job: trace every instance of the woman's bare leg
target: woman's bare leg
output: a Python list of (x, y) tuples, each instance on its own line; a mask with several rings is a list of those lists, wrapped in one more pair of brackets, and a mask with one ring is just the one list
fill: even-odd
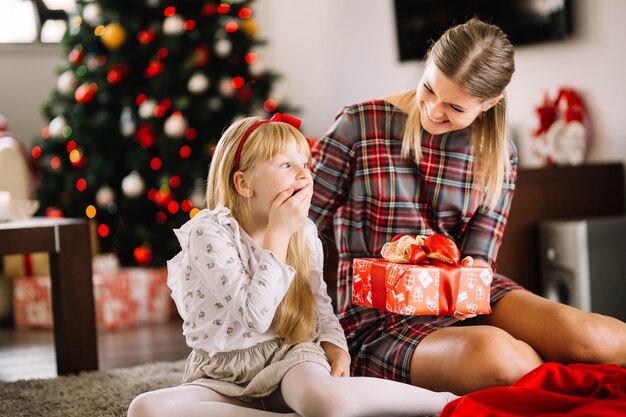
[(143, 393), (133, 400), (128, 411), (128, 417), (169, 417), (174, 416), (199, 417), (298, 417), (294, 414), (282, 414), (263, 411), (261, 403), (247, 403), (225, 396), (205, 387), (194, 385), (186, 385)]
[(553, 361), (566, 364), (575, 362), (604, 364), (613, 363), (626, 367), (626, 323), (612, 317), (586, 312), (570, 306), (554, 302), (527, 291), (512, 291), (494, 305), (492, 314), (480, 318), (483, 323), (503, 329), (517, 339), (524, 341), (534, 348), (546, 361)]
[(516, 339), (505, 331), (492, 326), (477, 326), (451, 327), (440, 329), (424, 338), (417, 347), (411, 359), (410, 372), (411, 384), (437, 391), (450, 391), (460, 395), (480, 389), (500, 385), (510, 385), (522, 376), (542, 363), (541, 357), (526, 343)]
[(417, 416), (439, 414), (445, 405), (457, 397), (447, 392), (434, 392), (407, 384), (378, 378), (362, 377), (332, 377), (325, 368), (316, 363), (308, 362), (294, 366), (285, 376), (281, 384), (281, 390), (285, 403), (303, 417), (347, 417), (392, 415)]

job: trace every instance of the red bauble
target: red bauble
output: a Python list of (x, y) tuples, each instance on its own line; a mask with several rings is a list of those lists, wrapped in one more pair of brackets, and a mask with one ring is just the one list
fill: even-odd
[(166, 207), (169, 202), (173, 200), (173, 197), (171, 192), (167, 191), (160, 191), (155, 194), (155, 196), (154, 200), (157, 206), (162, 207)]
[(141, 125), (137, 130), (134, 137), (141, 145), (145, 149), (150, 148), (154, 144), (155, 140), (155, 136), (153, 127), (149, 125)]
[(76, 64), (80, 63), (83, 59), (85, 55), (85, 54), (81, 47), (76, 47), (70, 51), (68, 59), (72, 64)]
[(147, 265), (151, 260), (152, 258), (152, 253), (150, 248), (145, 246), (139, 246), (135, 248), (133, 253), (136, 263), (141, 266)]
[(84, 83), (78, 87), (75, 93), (75, 98), (77, 102), (82, 103), (87, 103), (92, 101), (96, 93), (98, 88), (96, 83)]

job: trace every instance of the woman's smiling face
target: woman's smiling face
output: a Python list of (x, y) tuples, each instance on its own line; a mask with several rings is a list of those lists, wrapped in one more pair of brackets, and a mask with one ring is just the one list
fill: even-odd
[(481, 112), (488, 109), (497, 103), (498, 99), (483, 100), (468, 94), (457, 84), (449, 79), (433, 64), (429, 62), (426, 65), (424, 73), (417, 88), (416, 97), (420, 112), (420, 119), (422, 127), (431, 134), (439, 134), (462, 129), (470, 125)]

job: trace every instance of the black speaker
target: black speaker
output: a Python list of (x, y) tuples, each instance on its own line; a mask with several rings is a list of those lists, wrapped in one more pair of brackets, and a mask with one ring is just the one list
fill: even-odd
[(626, 217), (593, 218), (570, 220), (551, 220), (541, 222), (539, 226), (542, 293), (547, 298), (582, 309), (615, 317), (626, 322)]

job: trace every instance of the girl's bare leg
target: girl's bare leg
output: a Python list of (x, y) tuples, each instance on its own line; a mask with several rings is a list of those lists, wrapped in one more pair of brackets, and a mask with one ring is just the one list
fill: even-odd
[(309, 362), (294, 366), (285, 376), (281, 384), (281, 391), (285, 402), (301, 416), (330, 417), (350, 417), (391, 415), (400, 416), (419, 416), (439, 414), (443, 407), (456, 396), (447, 392), (434, 392), (410, 385), (378, 378), (360, 377), (349, 377), (343, 378), (330, 376), (327, 370), (316, 363)]

